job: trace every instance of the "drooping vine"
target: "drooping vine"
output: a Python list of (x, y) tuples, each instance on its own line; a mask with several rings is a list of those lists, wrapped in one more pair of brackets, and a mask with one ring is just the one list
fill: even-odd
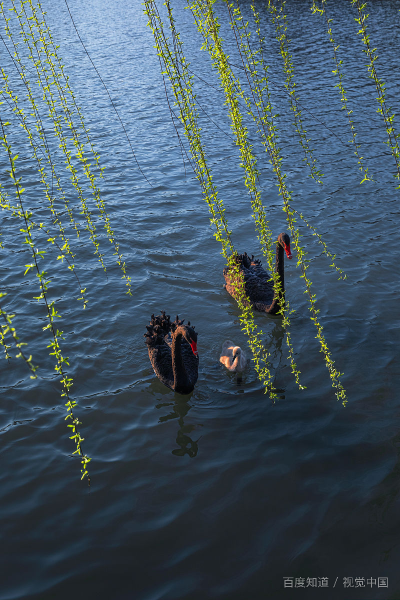
[[(351, 4), (356, 7), (358, 15), (355, 20), (359, 27), (358, 33), (361, 37), (364, 45), (363, 51), (367, 56), (369, 61), (367, 65), (370, 78), (374, 81), (377, 93), (377, 100), (379, 105), (378, 112), (383, 117), (388, 138), (385, 143), (387, 144), (396, 163), (396, 171), (395, 178), (400, 180), (400, 149), (398, 143), (400, 134), (396, 134), (394, 124), (395, 114), (390, 106), (387, 105), (386, 96), (386, 87), (384, 82), (379, 76), (375, 64), (378, 59), (377, 48), (371, 47), (370, 38), (367, 28), (367, 20), (369, 15), (364, 11), (368, 3), (357, 0), (351, 0)], [(395, 189), (400, 189), (400, 185)]]
[[(47, 61), (42, 61), (42, 47), (36, 41), (31, 23), (26, 14), (25, 5), (28, 0), (20, 0), (20, 11), (16, 6), (16, 0), (12, 0), (12, 10), (15, 15), (28, 52), (28, 57), (35, 70), (37, 77), (37, 84), (41, 88), (44, 102), (47, 106), (49, 117), (54, 124), (55, 132), (67, 163), (66, 167), (69, 172), (73, 186), (81, 204), (81, 208), (86, 220), (85, 227), (95, 248), (95, 252), (104, 270), (105, 268), (92, 213), (89, 208), (78, 170), (73, 161), (67, 138), (64, 131), (63, 122), (65, 121), (70, 125), (68, 115), (65, 111), (65, 104), (59, 105), (62, 94), (56, 80), (49, 77)], [(73, 135), (73, 143), (76, 144), (76, 136)], [(56, 94), (58, 91), (58, 99)]]
[[(28, 123), (23, 108), (19, 107), (17, 95), (12, 93), (8, 81), (8, 77), (3, 69), (1, 69), (4, 84), (3, 88), (0, 92), (4, 98), (9, 98), (12, 103), (12, 110), (16, 116), (27, 136), (33, 151), (33, 155), (37, 164), (37, 168), (46, 198), (49, 204), (52, 217), (52, 223), (57, 226), (63, 244), (61, 248), (56, 241), (55, 237), (51, 237), (52, 243), (59, 247), (60, 253), (59, 258), (67, 260), (70, 270), (74, 272), (74, 263), (69, 261), (68, 255), (73, 262), (75, 256), (71, 249), (70, 244), (65, 232), (65, 229), (59, 214), (54, 204), (53, 190), (51, 188), (40, 151), (42, 151), (44, 157), (48, 157), (51, 164), (52, 182), (56, 177), (57, 183), (57, 189), (64, 195), (58, 176), (56, 174), (54, 165), (51, 161), (49, 153), (43, 152), (43, 148), (37, 145), (35, 141), (31, 130)], [(2, 197), (1, 208), (9, 210), (13, 215), (22, 218), (21, 212), (7, 200), (7, 196), (3, 193)], [(79, 288), (84, 300), (83, 308), (85, 308), (88, 300), (84, 298), (85, 291), (80, 284)], [(42, 224), (37, 225), (33, 224), (44, 230), (49, 237), (53, 234)]]
[[(31, 378), (36, 380), (37, 376), (35, 372), (38, 367), (33, 364), (32, 355), (26, 356), (21, 347), (28, 345), (21, 341), (17, 334), (15, 327), (13, 327), (13, 318), (16, 316), (4, 310), (0, 304), (0, 315), (5, 324), (0, 323), (0, 345), (2, 345), (5, 353), (5, 359), (9, 361), (11, 359), (11, 355), (9, 352), (13, 344), (8, 344), (6, 337), (10, 335), (12, 336), (14, 345), (20, 351), (15, 356), (15, 358), (22, 358), (32, 373)], [(7, 294), (3, 292), (0, 292), (0, 299), (6, 296)]]
[[(259, 16), (253, 5), (251, 6), (257, 29), (257, 45), (252, 47), (250, 40), (251, 34), (248, 28), (248, 23), (244, 22), (239, 4), (234, 8), (233, 4), (227, 4), (231, 28), (234, 32), (236, 43), (251, 95), (246, 97), (241, 90), (241, 83), (237, 81), (234, 87), (238, 92), (238, 97), (243, 96), (247, 111), (257, 126), (257, 132), (260, 136), (262, 144), (270, 157), (270, 163), (274, 168), (274, 162), (271, 157), (280, 158), (277, 154), (278, 129), (275, 120), (271, 98), (268, 73), (269, 69), (264, 59), (262, 46), (263, 42), (259, 26)], [(300, 382), (300, 372), (294, 359), (294, 350), (291, 339), (289, 315), (294, 311), (290, 310), (289, 301), (285, 298), (281, 301), (279, 313), (282, 317), (282, 323), (288, 348), (291, 370), (300, 389), (305, 389)], [(280, 294), (281, 283), (272, 267), (270, 247), (262, 235), (258, 237), (263, 254), (267, 259), (274, 278), (274, 289)], [(257, 232), (261, 221), (261, 229), (269, 229), (265, 217), (265, 211), (264, 207), (258, 216), (256, 208), (252, 215), (255, 219)], [(253, 155), (253, 162), (255, 167), (257, 161)], [(251, 164), (246, 169), (251, 173)]]
[[(297, 256), (297, 263), (301, 270), (301, 277), (304, 281), (310, 305), (311, 318), (317, 330), (317, 338), (320, 343), (320, 350), (323, 354), (336, 395), (345, 405), (347, 401), (345, 391), (340, 380), (342, 374), (335, 367), (323, 333), (323, 328), (318, 319), (319, 310), (316, 305), (316, 296), (311, 289), (312, 283), (307, 274), (308, 262), (304, 249), (300, 244), (300, 233), (294, 217), (294, 211), (291, 206), (291, 194), (285, 183), (286, 175), (282, 173), (280, 152), (276, 142), (276, 130), (268, 130), (269, 123), (265, 115), (269, 113), (265, 109), (262, 98), (256, 95), (260, 93), (260, 89), (257, 83), (252, 86), (248, 80), (253, 97), (253, 107), (256, 123), (262, 126), (264, 133), (261, 140), (271, 142), (270, 160), (277, 178), (279, 188), (284, 204), (283, 208), (288, 222), (288, 226)], [(231, 115), (232, 129), (241, 127), (241, 117), (238, 113), (238, 104), (235, 98), (235, 90), (240, 89), (240, 84), (232, 73), (227, 57), (222, 48), (222, 41), (219, 35), (219, 24), (212, 8), (215, 0), (195, 0), (189, 5), (195, 17), (196, 23), (205, 40), (204, 47), (209, 51), (214, 64), (220, 75), (221, 84), (225, 92), (226, 100)], [(245, 142), (246, 138), (239, 129), (238, 142)], [(256, 160), (252, 158), (248, 163), (251, 170)], [(250, 178), (251, 185), (256, 182), (256, 178), (253, 174)], [(246, 155), (247, 151), (242, 154), (242, 164), (245, 164)], [(297, 369), (296, 365), (292, 363), (292, 370)], [(284, 302), (282, 313), (287, 303)], [(235, 80), (235, 87), (231, 82)], [(240, 53), (240, 45), (238, 47)]]
[[(74, 161), (64, 129), (64, 123), (69, 129), (76, 159), (81, 164), (84, 175), (88, 180), (92, 195), (104, 225), (109, 240), (114, 247), (117, 263), (121, 269), (128, 289), (126, 293), (131, 294), (131, 278), (127, 275), (126, 266), (114, 235), (104, 201), (101, 195), (85, 149), (87, 144), (101, 176), (102, 172), (98, 159), (98, 155), (94, 148), (84, 121), (83, 115), (77, 103), (49, 29), (45, 20), (45, 14), (39, 2), (36, 7), (33, 0), (20, 0), (19, 10), (16, 4), (16, 0), (12, 0), (11, 11), (16, 18), (23, 41), (28, 53), (27, 57), (35, 68), (38, 84), (42, 91), (42, 97), (48, 109), (48, 115), (54, 125), (54, 131), (59, 140), (59, 146), (63, 152), (75, 191), (80, 200), (82, 212), (86, 221), (85, 227), (95, 247), (95, 251), (104, 269), (103, 254), (100, 249), (93, 217), (83, 187), (78, 169)], [(5, 15), (3, 3), (0, 9), (5, 22), (6, 32), (14, 50), (13, 60), (17, 65), (28, 94), (28, 98), (36, 116), (36, 127), (43, 142), (45, 142), (43, 123), (26, 72), (26, 62), (20, 55), (18, 49), (20, 42), (14, 38), (9, 22), (11, 18)], [(49, 153), (48, 144), (44, 143), (48, 162), (52, 170), (52, 178), (65, 201), (71, 221), (79, 237), (79, 229), (54, 169), (54, 164)], [(54, 200), (52, 194), (48, 194), (48, 200), (54, 215)], [(74, 114), (78, 115), (80, 132), (74, 121)], [(63, 226), (60, 218), (58, 225), (63, 236)], [(85, 135), (85, 143), (80, 140), (81, 135)], [(46, 175), (42, 172), (42, 178)]]
[[(307, 136), (307, 132), (303, 125), (299, 103), (296, 93), (296, 84), (294, 80), (294, 67), (289, 47), (289, 40), (287, 36), (287, 17), (285, 11), (286, 0), (269, 0), (268, 5), (275, 26), (276, 34), (276, 38), (279, 43), (281, 56), (283, 63), (283, 70), (286, 77), (286, 80), (284, 85), (288, 93), (289, 103), (294, 116), (294, 123), (299, 143), (304, 153), (304, 159), (310, 170), (311, 177), (316, 181), (321, 184), (323, 175), (317, 167), (317, 161), (309, 144), (311, 140)], [(277, 8), (276, 1), (280, 1), (280, 9)], [(252, 11), (256, 12), (254, 6)]]
[[(31, 252), (32, 262), (26, 266), (25, 276), (32, 269), (34, 270), (39, 282), (40, 294), (34, 298), (39, 301), (43, 301), (48, 322), (43, 328), (44, 331), (50, 331), (51, 337), (49, 345), (51, 356), (55, 356), (56, 363), (54, 368), (60, 378), (62, 389), (61, 396), (67, 400), (66, 405), (68, 413), (66, 419), (73, 421), (67, 426), (72, 429), (72, 438), (76, 445), (75, 453), (80, 455), (82, 467), (82, 480), (86, 475), (90, 484), (90, 478), (88, 473), (87, 466), (91, 459), (83, 453), (82, 444), (84, 440), (77, 429), (81, 423), (75, 416), (73, 410), (77, 404), (70, 396), (70, 392), (73, 382), (65, 370), (65, 366), (69, 366), (68, 357), (63, 356), (60, 343), (63, 338), (63, 332), (58, 329), (56, 320), (61, 317), (58, 311), (54, 300), (50, 300), (48, 296), (50, 282), (47, 272), (39, 268), (39, 260), (45, 255), (45, 250), (39, 250), (33, 235), (32, 212), (24, 208), (23, 196), (24, 190), (21, 184), (21, 178), (18, 178), (16, 170), (16, 161), (17, 157), (12, 155), (11, 145), (8, 141), (5, 129), (7, 125), (0, 117), (0, 123), (1, 133), (0, 140), (9, 162), (9, 175), (12, 181), (18, 205), (22, 215), (24, 226), (20, 230), (24, 237), (24, 242)], [(26, 362), (31, 362), (31, 358)]]
[[(51, 296), (55, 290), (51, 284), (52, 275), (40, 266), (51, 248), (55, 250), (58, 263), (64, 263), (66, 268), (76, 280), (79, 292), (77, 296), (84, 309), (87, 305), (86, 288), (81, 282), (76, 269), (77, 257), (70, 241), (70, 231), (75, 231), (78, 239), (82, 234), (81, 220), (95, 248), (95, 253), (105, 270), (104, 255), (101, 249), (101, 238), (107, 237), (113, 246), (116, 259), (128, 288), (127, 293), (131, 295), (131, 279), (126, 272), (126, 266), (112, 228), (106, 205), (95, 178), (104, 175), (81, 110), (77, 102), (45, 17), (45, 13), (40, 3), (33, 0), (10, 0), (9, 6), (0, 1), (0, 15), (6, 35), (0, 35), (6, 59), (2, 62), (0, 77), (1, 142), (7, 158), (15, 203), (7, 192), (8, 185), (4, 180), (0, 190), (0, 206), (18, 226), (24, 237), (23, 243), (31, 256), (25, 265), (25, 276), (35, 272), (40, 293), (34, 297), (44, 305), (48, 322), (43, 329), (52, 335), (48, 346), (50, 355), (55, 361), (55, 370), (62, 387), (61, 395), (66, 402), (68, 426), (76, 447), (75, 453), (80, 456), (82, 478), (89, 477), (87, 468), (90, 458), (83, 452), (79, 421), (75, 414), (77, 404), (71, 395), (72, 379), (69, 375), (68, 358), (64, 356), (62, 349), (63, 332), (58, 329), (57, 321), (62, 315)], [(39, 192), (32, 205), (25, 193), (23, 180), (17, 176), (17, 157), (11, 151), (12, 141), (5, 115), (7, 109), (14, 125), (20, 125), (30, 146)], [(8, 359), (12, 340), (20, 351), (18, 356), (25, 359), (32, 372), (33, 366), (32, 359), (24, 354), (13, 324), (10, 308), (1, 308), (1, 319), (4, 323), (0, 342)], [(69, 183), (60, 171), (63, 162), (69, 176)], [(100, 236), (97, 222), (104, 224), (105, 233)], [(95, 206), (94, 212), (89, 204), (90, 200)]]
[[(126, 272), (126, 267), (113, 231), (103, 198), (97, 185), (95, 176), (90, 167), (89, 160), (85, 153), (84, 144), (80, 141), (78, 132), (74, 122), (72, 112), (68, 99), (72, 99), (72, 106), (78, 114), (81, 128), (96, 164), (100, 169), (100, 174), (102, 174), (98, 159), (98, 154), (95, 150), (89, 136), (82, 112), (77, 104), (76, 100), (65, 73), (55, 45), (45, 20), (45, 14), (39, 2), (41, 13), (41, 20), (32, 0), (28, 0), (31, 11), (31, 17), (24, 11), (31, 34), (34, 40), (34, 27), (36, 27), (40, 42), (38, 56), (44, 53), (43, 64), (47, 75), (46, 65), (50, 66), (47, 80), (56, 82), (56, 87), (59, 93), (59, 98), (64, 114), (64, 119), (71, 132), (76, 154), (82, 165), (84, 173), (89, 181), (95, 203), (99, 211), (110, 242), (114, 247), (117, 263), (121, 269), (128, 288), (127, 294), (131, 295), (131, 279)], [(53, 58), (56, 62), (59, 70), (55, 69), (56, 65)]]
[[(57, 235), (54, 235), (51, 230), (42, 223), (37, 223), (31, 217), (30, 222), (33, 229), (37, 229), (43, 232), (47, 237), (47, 241), (58, 250), (59, 254), (56, 258), (62, 262), (65, 260), (67, 264), (67, 268), (73, 275), (78, 285), (79, 294), (82, 294), (76, 299), (83, 302), (82, 308), (85, 309), (88, 302), (85, 296), (86, 288), (83, 288), (74, 264), (69, 260), (74, 258), (74, 256), (65, 242), (62, 247), (57, 241)], [(3, 190), (3, 187), (0, 183), (0, 208), (9, 211), (11, 216), (23, 220), (24, 218), (24, 214), (19, 206), (13, 204), (7, 192)], [(28, 264), (24, 266), (29, 270), (32, 266), (32, 264)], [(25, 271), (25, 274), (29, 271)]]
[[(48, 199), (51, 209), (53, 209), (54, 181), (60, 198), (63, 202), (71, 223), (79, 238), (79, 227), (74, 217), (69, 201), (68, 194), (65, 194), (60, 182), (60, 179), (55, 170), (55, 164), (52, 158), (39, 105), (40, 104), (35, 97), (28, 74), (27, 66), (27, 60), (21, 54), (19, 48), (21, 44), (18, 37), (16, 40), (11, 24), (11, 16), (7, 17), (4, 11), (4, 3), (0, 3), (0, 12), (4, 19), (6, 33), (12, 47), (13, 54), (8, 48), (4, 40), (3, 43), (8, 52), (12, 62), (26, 90), (26, 94), (29, 102), (30, 113), (34, 118), (34, 125), (40, 141), (40, 146), (33, 144), (33, 134), (31, 128), (26, 122), (23, 111), (17, 102), (18, 98), (12, 91), (9, 86), (8, 81), (9, 76), (3, 69), (2, 73), (5, 91), (14, 103), (14, 113), (23, 121), (22, 125), (28, 137), (29, 141), (35, 148), (39, 148), (44, 155), (46, 162), (46, 166), (50, 168), (52, 185), (50, 197)], [(57, 218), (57, 224), (60, 229), (62, 238), (64, 236), (64, 229), (61, 219)], [(41, 164), (39, 169), (43, 184), (47, 176)], [(58, 121), (54, 125), (56, 132), (58, 125)], [(15, 6), (13, 11), (16, 11)]]
[[(263, 90), (269, 86), (266, 76), (259, 78), (257, 71), (254, 67), (257, 63), (257, 51), (253, 52), (248, 43), (248, 35), (245, 36), (245, 42), (240, 45), (236, 36), (239, 53), (244, 48), (247, 62), (246, 75), (253, 100), (253, 106), (249, 97), (244, 94), (239, 79), (234, 76), (227, 57), (223, 51), (221, 41), (218, 36), (219, 24), (212, 11), (210, 3), (201, 4), (195, 3), (190, 5), (196, 24), (204, 39), (204, 48), (208, 50), (211, 56), (214, 66), (218, 71), (225, 96), (231, 122), (231, 127), (240, 150), (241, 165), (244, 170), (244, 179), (249, 194), (258, 237), (262, 251), (269, 265), (272, 276), (275, 294), (281, 297), (279, 314), (283, 317), (283, 324), (286, 334), (292, 371), (300, 388), (302, 388), (299, 378), (300, 373), (294, 360), (294, 356), (289, 329), (289, 306), (282, 293), (280, 278), (273, 267), (273, 250), (272, 235), (266, 216), (266, 212), (261, 199), (261, 193), (259, 185), (259, 175), (256, 158), (249, 143), (247, 129), (243, 123), (243, 116), (240, 110), (239, 99), (243, 100), (248, 112), (256, 123), (264, 145), (268, 144), (268, 137), (263, 126), (262, 116), (266, 119), (271, 110), (271, 102), (265, 107), (262, 97)], [(235, 24), (231, 11), (231, 6), (227, 4), (231, 25), (236, 35)], [(272, 135), (276, 135), (276, 126), (270, 121)], [(240, 9), (236, 8), (236, 16), (240, 19)], [(240, 54), (244, 66), (244, 57)]]
[(363, 158), (360, 154), (360, 144), (356, 141), (357, 134), (353, 119), (352, 118), (352, 111), (349, 106), (347, 95), (343, 82), (345, 77), (342, 68), (343, 61), (338, 56), (338, 51), (339, 47), (336, 43), (333, 34), (332, 27), (333, 19), (328, 16), (326, 6), (326, 0), (321, 0), (321, 8), (317, 6), (316, 1), (318, 0), (313, 0), (313, 4), (311, 8), (313, 14), (319, 14), (325, 17), (327, 28), (327, 33), (332, 47), (333, 53), (332, 59), (335, 64), (335, 68), (332, 73), (338, 77), (338, 82), (336, 86), (340, 92), (342, 108), (346, 113), (352, 137), (350, 141), (353, 145), (354, 149), (354, 153), (357, 158), (359, 168), (363, 173), (363, 178), (360, 183), (363, 183), (372, 179), (368, 173), (369, 168), (364, 166)]
[(214, 236), (222, 244), (222, 252), (228, 264), (236, 290), (240, 314), (239, 319), (249, 339), (249, 344), (252, 351), (257, 373), (271, 399), (276, 397), (272, 384), (272, 375), (269, 368), (269, 353), (262, 341), (262, 331), (258, 330), (254, 321), (254, 317), (244, 290), (244, 283), (235, 259), (236, 253), (231, 238), (231, 232), (228, 227), (224, 204), (217, 191), (207, 159), (198, 124), (198, 113), (192, 86), (193, 77), (190, 73), (183, 51), (181, 39), (176, 29), (170, 2), (166, 2), (170, 29), (172, 34), (172, 41), (168, 40), (155, 1), (151, 0), (146, 0), (145, 5), (150, 25), (155, 39), (157, 52), (160, 59), (162, 72), (168, 76), (179, 111), (180, 119), (185, 128), (185, 133), (189, 142), (193, 165), (211, 214), (211, 224), (215, 230)]

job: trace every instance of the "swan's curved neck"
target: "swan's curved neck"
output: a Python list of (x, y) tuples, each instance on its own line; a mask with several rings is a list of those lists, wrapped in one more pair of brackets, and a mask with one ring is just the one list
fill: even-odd
[(280, 281), (281, 285), (281, 289), (279, 293), (274, 292), (274, 296), (273, 300), (271, 304), (266, 310), (267, 313), (272, 314), (276, 314), (280, 309), (281, 299), (283, 299), (285, 294), (284, 275), (284, 250), (282, 246), (277, 242), (276, 255), (276, 260), (275, 271), (279, 276)]
[(233, 361), (232, 360), (231, 370), (233, 371), (237, 369), (239, 365), (240, 356), (240, 352), (238, 352), (235, 357)]
[(182, 332), (177, 331), (172, 336), (172, 346), (171, 350), (172, 358), (172, 367), (174, 379), (174, 389), (177, 391), (185, 390), (189, 384), (188, 378), (182, 356), (181, 347), (182, 337)]

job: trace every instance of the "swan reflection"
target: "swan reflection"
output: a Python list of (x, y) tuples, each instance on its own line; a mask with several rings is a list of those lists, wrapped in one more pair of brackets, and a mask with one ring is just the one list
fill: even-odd
[(278, 363), (275, 368), (275, 372), (272, 383), (272, 388), (275, 393), (280, 394), (279, 399), (285, 399), (285, 394), (284, 396), (285, 388), (277, 387), (276, 382), (277, 377), (279, 372), (282, 367), (281, 365), (283, 353), (282, 345), (284, 340), (285, 332), (280, 322), (274, 324), (274, 327), (270, 334), (270, 341), (273, 342), (269, 344), (269, 350), (271, 354), (271, 359), (268, 364), (269, 368), (273, 369), (274, 365), (278, 359)]
[(192, 424), (184, 425), (184, 419), (189, 411), (192, 407), (188, 402), (182, 399), (176, 399), (175, 402), (161, 403), (155, 406), (159, 409), (168, 406), (173, 406), (172, 411), (168, 414), (160, 417), (158, 422), (163, 423), (173, 419), (178, 419), (179, 427), (176, 438), (176, 442), (179, 447), (171, 451), (176, 456), (183, 456), (186, 454), (192, 458), (196, 456), (198, 451), (198, 442), (200, 438), (194, 441), (188, 434), (195, 430), (198, 426)]

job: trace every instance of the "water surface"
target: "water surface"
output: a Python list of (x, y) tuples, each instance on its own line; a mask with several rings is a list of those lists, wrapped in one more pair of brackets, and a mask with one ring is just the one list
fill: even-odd
[[(226, 338), (246, 347), (236, 304), (222, 288), (224, 261), (211, 229), (205, 203), (188, 164), (184, 165), (168, 107), (152, 36), (139, 2), (68, 1), (75, 23), (125, 125), (138, 161), (152, 186), (142, 177), (107, 95), (76, 34), (63, 1), (44, 2), (50, 24), (105, 169), (101, 189), (133, 283), (132, 298), (126, 296), (121, 276), (103, 235), (108, 280), (85, 239), (73, 242), (80, 276), (88, 290), (89, 307), (83, 312), (76, 301), (75, 282), (50, 255), (55, 298), (60, 300), (65, 353), (69, 356), (86, 451), (91, 457), (91, 489), (79, 481), (79, 467), (66, 428), (65, 409), (43, 334), (44, 314), (32, 297), (36, 292), (34, 277), (20, 279), (28, 258), (9, 226), (11, 217), (3, 214), (3, 283), (15, 315), (15, 324), (40, 367), (40, 379), (32, 383), (22, 363), (2, 364), (0, 421), (2, 465), (0, 472), (2, 550), (0, 599), (61, 600), (78, 597), (124, 600), (239, 600), (273, 598), (367, 600), (400, 599), (399, 410), (398, 393), (399, 195), (376, 97), (350, 4), (341, 0), (331, 6), (335, 37), (344, 60), (345, 84), (364, 159), (375, 182), (362, 183), (334, 76), (331, 50), (322, 19), (312, 15), (307, 2), (291, 0), (286, 3), (301, 113), (325, 181), (320, 187), (310, 178), (292, 127), (276, 40), (264, 3), (258, 2), (271, 76), (272, 98), (278, 112), (283, 163), (296, 208), (315, 225), (348, 278), (340, 283), (314, 237), (302, 226), (324, 333), (350, 399), (345, 409), (336, 399), (319, 349), (295, 260), (286, 263), (285, 283), (292, 308), (292, 336), (304, 391), (293, 381), (280, 319), (257, 314), (256, 321), (263, 329), (280, 398), (274, 405), (264, 393), (251, 366), (240, 384), (218, 363), (220, 347)], [(183, 0), (175, 1), (176, 17), (195, 78), (203, 130), (209, 158), (237, 249), (260, 256), (248, 199), (218, 84)], [(162, 310), (194, 322), (199, 333), (200, 376), (191, 397), (177, 396), (155, 378), (142, 337), (151, 314)], [(374, 1), (369, 7), (370, 36), (380, 55), (377, 65), (394, 112), (398, 111), (399, 3)], [(249, 128), (259, 159), (263, 197), (275, 235), (286, 229), (282, 204), (269, 162)], [(37, 203), (37, 175), (21, 152), (20, 166), (30, 202)], [(328, 578), (328, 588), (284, 589), (284, 578)], [(232, 63), (235, 53), (223, 3), (216, 4)], [(343, 577), (365, 578), (365, 588), (343, 588)], [(377, 577), (388, 577), (388, 588), (378, 588)], [(15, 126), (15, 145), (25, 146)], [(250, 6), (242, 1), (243, 12), (250, 19)]]

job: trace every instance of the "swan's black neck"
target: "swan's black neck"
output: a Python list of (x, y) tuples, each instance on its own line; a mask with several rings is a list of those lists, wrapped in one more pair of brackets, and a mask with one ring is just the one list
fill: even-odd
[(279, 275), (279, 279), (281, 286), (281, 288), (278, 294), (274, 291), (274, 297), (273, 301), (270, 306), (265, 311), (270, 314), (276, 314), (280, 310), (281, 306), (281, 300), (284, 299), (285, 292), (284, 277), (284, 250), (282, 246), (277, 242), (276, 255), (276, 259), (275, 272)]
[(181, 351), (182, 333), (178, 330), (172, 334), (172, 346), (171, 350), (172, 358), (172, 367), (174, 379), (174, 390), (182, 394), (190, 393), (193, 388), (190, 384), (184, 364)]

